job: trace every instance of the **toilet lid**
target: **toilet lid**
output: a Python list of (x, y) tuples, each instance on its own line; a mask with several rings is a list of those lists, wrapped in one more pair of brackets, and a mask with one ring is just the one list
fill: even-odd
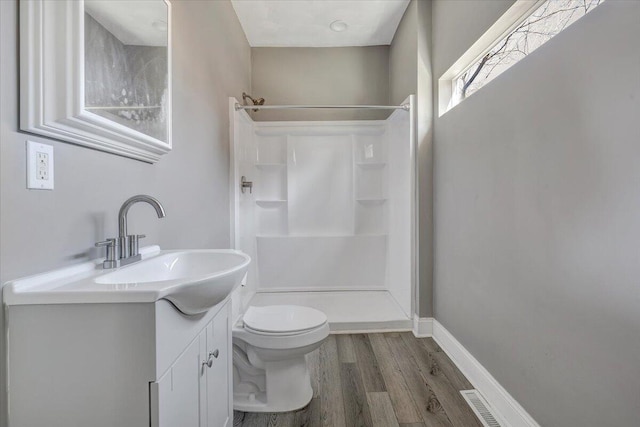
[(272, 305), (262, 307), (250, 306), (247, 310), (243, 317), (244, 325), (250, 329), (260, 332), (271, 333), (283, 333), (300, 332), (314, 329), (326, 323), (327, 319), (326, 315), (321, 311), (308, 307), (289, 305)]

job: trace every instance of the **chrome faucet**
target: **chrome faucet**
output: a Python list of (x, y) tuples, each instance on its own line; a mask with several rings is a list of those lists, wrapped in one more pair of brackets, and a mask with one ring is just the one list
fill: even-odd
[(119, 231), (119, 235), (117, 239), (112, 238), (95, 244), (98, 247), (107, 246), (107, 255), (103, 265), (103, 269), (108, 269), (115, 268), (135, 262), (141, 259), (139, 252), (139, 240), (147, 236), (144, 235), (127, 235), (127, 215), (130, 208), (133, 204), (140, 202), (145, 202), (151, 205), (156, 211), (158, 218), (166, 217), (164, 209), (158, 200), (148, 195), (136, 195), (126, 200), (121, 207), (118, 215)]

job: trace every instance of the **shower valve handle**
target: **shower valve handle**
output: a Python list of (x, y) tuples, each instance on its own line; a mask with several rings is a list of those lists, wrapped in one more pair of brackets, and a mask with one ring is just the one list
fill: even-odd
[(245, 193), (245, 189), (248, 188), (251, 194), (252, 192), (253, 183), (252, 181), (248, 181), (245, 176), (242, 176), (241, 179), (241, 192), (244, 193)]

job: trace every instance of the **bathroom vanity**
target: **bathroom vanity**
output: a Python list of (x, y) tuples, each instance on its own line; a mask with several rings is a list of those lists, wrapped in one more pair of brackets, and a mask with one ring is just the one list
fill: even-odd
[[(232, 424), (231, 303), (229, 295), (244, 277), (250, 258), (237, 251), (163, 251), (144, 255), (141, 263), (107, 272), (99, 270), (97, 261), (8, 283), (4, 290), (8, 337), (8, 362), (9, 425), (13, 427), (32, 426), (68, 427), (77, 426), (107, 427), (120, 426), (188, 427), (193, 426), (223, 427)], [(200, 302), (207, 301), (207, 289), (218, 290), (217, 298), (208, 300), (213, 304), (188, 315), (176, 308), (188, 300), (196, 294)], [(200, 258), (207, 259), (208, 273), (202, 270), (204, 263), (197, 265)]]

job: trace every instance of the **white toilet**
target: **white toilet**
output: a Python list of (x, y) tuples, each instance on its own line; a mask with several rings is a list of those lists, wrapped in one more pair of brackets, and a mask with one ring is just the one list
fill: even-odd
[(312, 308), (292, 305), (275, 305), (262, 307), (250, 306), (242, 319), (232, 330), (233, 342), (234, 409), (247, 412), (281, 412), (299, 409), (307, 405), (312, 398), (313, 392), (305, 355), (317, 349), (329, 335), (329, 327), (326, 315), (320, 311)]

